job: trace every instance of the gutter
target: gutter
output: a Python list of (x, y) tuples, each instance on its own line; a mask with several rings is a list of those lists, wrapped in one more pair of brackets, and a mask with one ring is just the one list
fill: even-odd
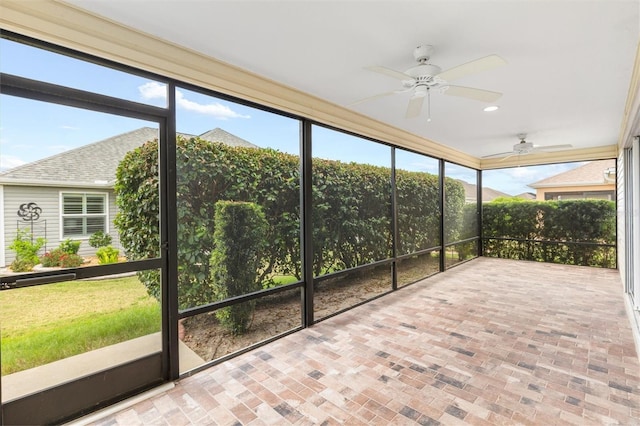
[(26, 186), (49, 187), (63, 187), (80, 188), (103, 189), (113, 189), (113, 182), (103, 181), (82, 182), (72, 181), (53, 181), (31, 180), (22, 180), (6, 178), (0, 178), (0, 185), (15, 186)]

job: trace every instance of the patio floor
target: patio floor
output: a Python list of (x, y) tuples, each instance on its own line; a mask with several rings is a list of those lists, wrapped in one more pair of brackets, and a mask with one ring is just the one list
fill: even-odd
[(172, 389), (96, 422), (100, 426), (146, 424), (213, 424), (236, 425), (289, 424), (313, 425), (356, 424), (488, 425), (505, 424), (640, 424), (640, 366), (624, 301), (619, 273), (612, 270), (485, 258), (480, 258), (337, 316), (183, 380)]

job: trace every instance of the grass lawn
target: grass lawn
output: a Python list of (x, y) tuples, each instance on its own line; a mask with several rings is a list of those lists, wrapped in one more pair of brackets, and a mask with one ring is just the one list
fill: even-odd
[(70, 356), (159, 331), (161, 320), (160, 306), (156, 300), (148, 296), (144, 287), (135, 276), (123, 278), (91, 281), (77, 281), (0, 291), (0, 321), (2, 368), (2, 375), (30, 368)]

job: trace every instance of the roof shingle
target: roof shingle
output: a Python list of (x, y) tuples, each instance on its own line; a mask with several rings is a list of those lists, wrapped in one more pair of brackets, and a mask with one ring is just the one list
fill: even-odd
[[(158, 130), (150, 127), (144, 127), (118, 135), (14, 168), (0, 174), (0, 183), (31, 183), (35, 185), (39, 182), (43, 184), (67, 184), (76, 186), (81, 185), (93, 186), (98, 185), (112, 185), (115, 180), (116, 168), (126, 153), (140, 146), (146, 142), (158, 138)], [(232, 146), (257, 147), (253, 144), (221, 129), (217, 128), (204, 133), (198, 137), (213, 142), (220, 142)], [(186, 137), (195, 137), (195, 135), (179, 133)]]
[(608, 169), (615, 168), (615, 159), (603, 160), (593, 161), (568, 171), (554, 175), (528, 185), (533, 188), (556, 186), (600, 185), (611, 184), (605, 180), (605, 173)]

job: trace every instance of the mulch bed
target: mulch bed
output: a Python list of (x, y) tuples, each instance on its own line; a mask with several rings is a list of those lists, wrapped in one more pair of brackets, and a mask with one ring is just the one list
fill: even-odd
[[(214, 360), (283, 333), (301, 325), (302, 321), (300, 289), (296, 289), (259, 299), (248, 331), (241, 335), (234, 335), (220, 325), (214, 313), (209, 313), (187, 318), (181, 322), (184, 327), (183, 342), (206, 361)], [(317, 320), (371, 299), (376, 296), (391, 290), (390, 266), (385, 266), (323, 281), (318, 284), (314, 291), (314, 316)], [(438, 271), (438, 259), (427, 256), (402, 261), (399, 270), (399, 285), (417, 281)]]

